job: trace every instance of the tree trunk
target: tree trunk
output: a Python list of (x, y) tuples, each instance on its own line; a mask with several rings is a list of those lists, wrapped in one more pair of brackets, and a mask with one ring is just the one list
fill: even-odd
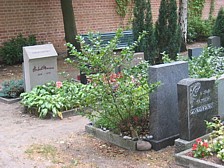
[(77, 41), (75, 37), (77, 36), (77, 31), (75, 22), (75, 18), (73, 9), (72, 0), (61, 0), (61, 7), (63, 16), (64, 28), (65, 35), (65, 39), (67, 43), (70, 43), (74, 45), (79, 52), (80, 50), (80, 45)]
[(184, 51), (186, 51), (187, 35), (187, 4), (188, 4), (187, 0), (179, 0), (179, 22), (182, 35), (181, 50), (182, 51), (186, 50)]

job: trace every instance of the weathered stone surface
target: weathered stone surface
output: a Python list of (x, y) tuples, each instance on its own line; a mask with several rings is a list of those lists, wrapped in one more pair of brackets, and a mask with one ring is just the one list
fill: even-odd
[(136, 149), (136, 145), (137, 141), (128, 140), (126, 139), (122, 139), (124, 138), (120, 136), (109, 131), (104, 131), (100, 129), (93, 127), (95, 126), (90, 125), (86, 125), (85, 128), (86, 132), (91, 134), (100, 139), (111, 143), (126, 149), (135, 151)]
[(152, 83), (160, 81), (161, 85), (154, 93), (150, 94), (150, 135), (154, 136), (150, 142), (152, 143), (153, 149), (158, 150), (165, 147), (169, 145), (174, 145), (174, 139), (178, 138), (179, 130), (179, 126), (178, 119), (179, 121), (178, 110), (177, 87), (177, 83), (181, 80), (188, 77), (188, 63), (183, 61), (173, 62), (174, 63), (156, 65), (154, 66), (150, 66), (149, 71), (149, 83)]
[(152, 147), (151, 143), (146, 141), (138, 140), (136, 144), (136, 149), (140, 151), (147, 151), (151, 149)]
[(218, 92), (218, 115), (220, 116), (223, 121), (224, 117), (224, 75), (223, 75), (218, 79), (217, 84), (218, 90), (217, 88)]
[(193, 57), (197, 57), (201, 55), (203, 51), (203, 48), (191, 48), (189, 49), (188, 50), (188, 56), (191, 60)]
[(208, 38), (208, 46), (217, 47), (221, 47), (220, 38), (221, 37), (216, 36), (212, 36)]
[(212, 117), (217, 115), (217, 95), (215, 85), (215, 80), (213, 79), (197, 79), (187, 78), (189, 79), (184, 79), (179, 82), (178, 85), (178, 98), (180, 122), (180, 138), (184, 140), (188, 140), (189, 141), (204, 135), (206, 134), (206, 127), (205, 120), (210, 121)]
[(23, 47), (23, 53), (24, 63), (23, 70), (24, 68), (25, 87), (25, 91), (29, 91), (34, 87), (38, 85), (41, 85), (47, 82), (52, 81), (56, 81), (58, 80), (57, 71), (57, 54), (52, 44), (46, 44), (44, 45), (37, 45), (33, 46)]

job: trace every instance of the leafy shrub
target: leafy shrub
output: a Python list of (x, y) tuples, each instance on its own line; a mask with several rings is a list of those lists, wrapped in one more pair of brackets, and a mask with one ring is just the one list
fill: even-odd
[[(102, 47), (100, 37), (91, 33), (89, 35), (89, 39), (93, 45), (86, 44), (82, 37), (78, 36), (77, 38), (82, 47), (79, 53), (72, 44), (67, 44), (71, 49), (71, 55), (74, 55), (78, 60), (80, 69), (88, 75), (91, 71), (96, 73), (89, 75), (90, 81), (88, 85), (92, 88), (88, 92), (85, 100), (86, 106), (91, 107), (92, 111), (88, 111), (84, 114), (98, 127), (104, 127), (118, 133), (127, 133), (132, 136), (135, 136), (131, 133), (136, 132), (140, 134), (149, 123), (146, 120), (149, 114), (149, 93), (153, 92), (158, 87), (159, 83), (149, 84), (148, 86), (147, 71), (148, 63), (145, 62), (137, 66), (130, 67), (130, 61), (133, 59), (134, 49), (137, 43), (123, 49), (120, 54), (114, 55), (114, 51), (122, 34), (122, 30), (120, 29), (116, 32), (116, 36), (105, 46)], [(114, 71), (118, 67), (123, 67), (122, 72), (115, 74)], [(73, 60), (67, 59), (71, 64)], [(138, 40), (138, 43), (141, 39), (141, 36)]]
[(11, 98), (15, 98), (20, 96), (20, 94), (24, 92), (24, 81), (22, 80), (12, 80), (8, 81), (4, 81), (2, 84), (2, 90), (0, 92), (0, 96), (2, 97)]
[(199, 17), (191, 17), (193, 18), (189, 18), (188, 23), (188, 31), (187, 38), (188, 42), (201, 41), (205, 40), (212, 34), (213, 20), (204, 20)]
[[(83, 85), (79, 83), (65, 81), (61, 83), (60, 82), (54, 83), (56, 82), (47, 83), (44, 85), (38, 86), (32, 89), (31, 92), (22, 93), (21, 96), (22, 97), (21, 104), (22, 104), (26, 107), (28, 112), (33, 113), (41, 118), (45, 118), (51, 116), (51, 115), (54, 117), (58, 116), (62, 118), (63, 118), (61, 111), (72, 109), (81, 106), (81, 101), (83, 97), (84, 99), (84, 92)], [(86, 85), (85, 88), (89, 88)]]
[(215, 24), (213, 28), (213, 35), (219, 36), (221, 39), (221, 46), (224, 47), (224, 8), (221, 8), (219, 11)]
[(3, 47), (0, 48), (0, 56), (5, 64), (10, 65), (16, 64), (18, 63), (22, 63), (23, 61), (23, 52), (22, 47), (26, 46), (35, 45), (36, 43), (36, 37), (33, 35), (31, 35), (27, 38), (23, 37), (22, 34), (21, 34), (16, 37), (17, 38), (12, 38), (12, 39), (4, 43), (3, 42)]
[(224, 73), (224, 63), (223, 65), (224, 57), (224, 48), (219, 48), (207, 47), (209, 48), (205, 48), (201, 56), (197, 57), (193, 57), (192, 60), (189, 60), (189, 75), (194, 78), (207, 78), (220, 75)]

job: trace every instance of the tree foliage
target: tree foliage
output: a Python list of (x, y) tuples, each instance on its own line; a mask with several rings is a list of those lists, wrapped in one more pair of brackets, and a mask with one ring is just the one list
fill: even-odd
[(180, 40), (181, 36), (180, 29), (177, 22), (177, 10), (176, 1), (174, 0), (162, 0), (160, 5), (159, 16), (158, 20), (156, 23), (156, 28), (155, 32), (156, 38), (158, 41), (158, 50), (160, 54), (159, 55), (156, 61), (158, 63), (162, 63), (162, 57), (161, 53), (166, 52), (172, 60), (176, 60), (177, 54), (179, 50), (180, 46)]
[(221, 46), (224, 47), (224, 8), (221, 8), (219, 11), (215, 24), (213, 28), (213, 35), (219, 36), (221, 39)]

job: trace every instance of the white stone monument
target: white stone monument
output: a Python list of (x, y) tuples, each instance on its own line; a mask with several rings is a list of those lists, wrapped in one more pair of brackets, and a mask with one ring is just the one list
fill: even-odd
[(46, 44), (44, 45), (39, 45), (23, 47), (24, 68), (25, 87), (25, 91), (27, 92), (31, 91), (32, 88), (38, 85), (41, 85), (47, 82), (52, 81), (56, 81), (58, 80), (57, 71), (57, 53), (53, 45), (51, 44)]

